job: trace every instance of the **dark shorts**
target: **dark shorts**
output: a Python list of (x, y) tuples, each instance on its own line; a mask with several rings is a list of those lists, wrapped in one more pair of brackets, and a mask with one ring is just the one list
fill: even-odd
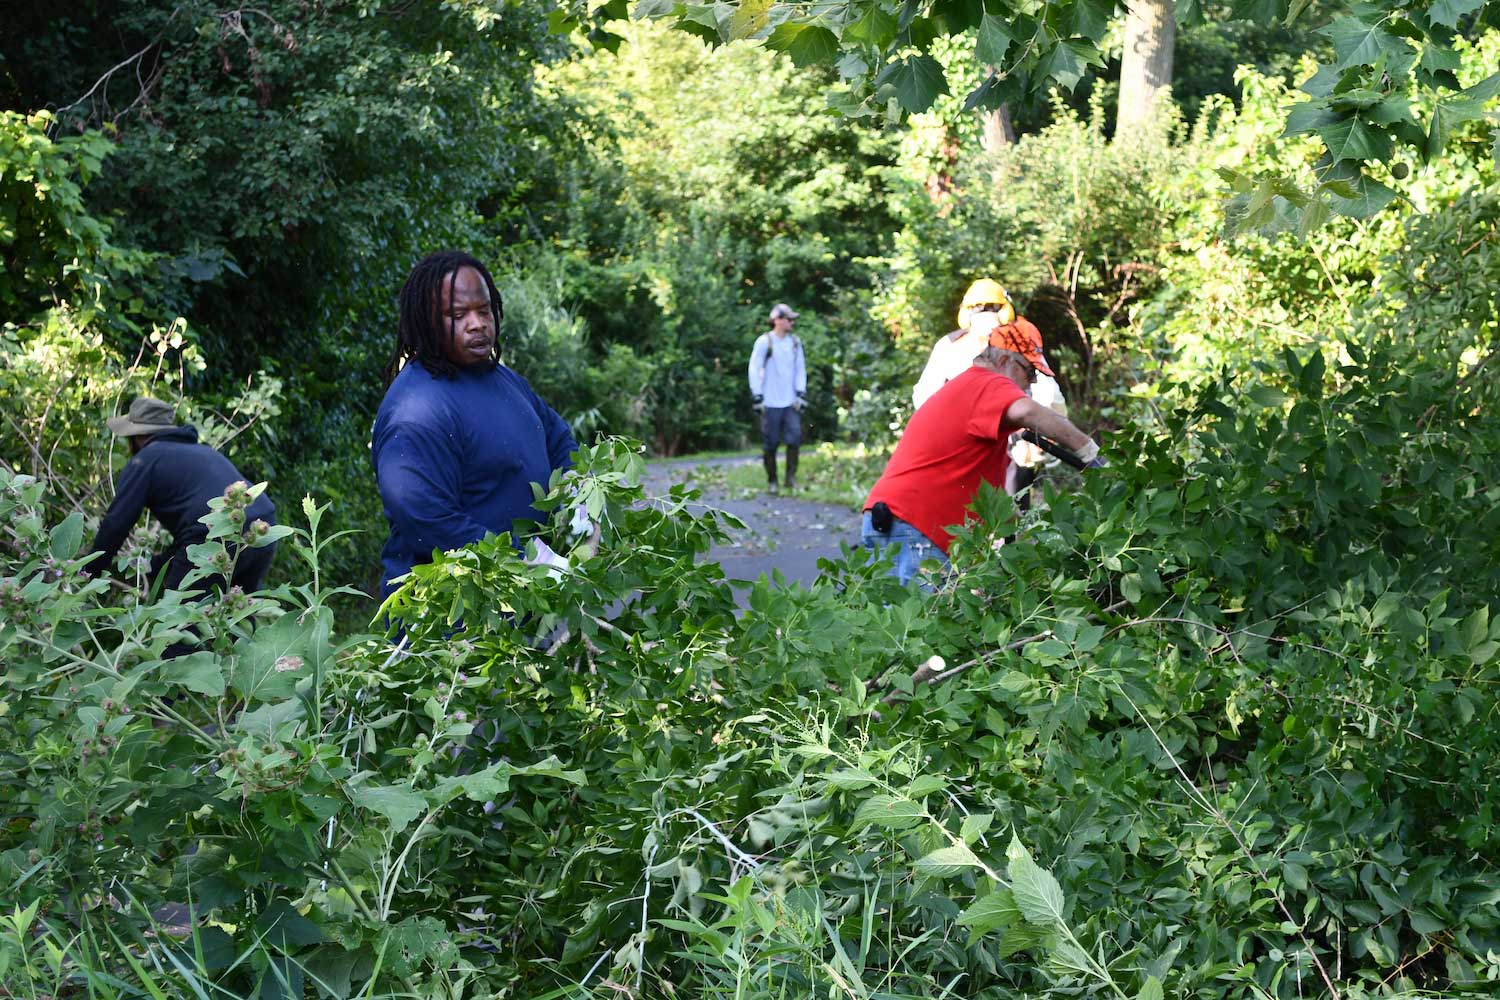
[(762, 413), (761, 426), (765, 451), (774, 450), (778, 444), (785, 444), (792, 447), (799, 447), (802, 441), (802, 428), (800, 414), (793, 406), (775, 408), (766, 407)]

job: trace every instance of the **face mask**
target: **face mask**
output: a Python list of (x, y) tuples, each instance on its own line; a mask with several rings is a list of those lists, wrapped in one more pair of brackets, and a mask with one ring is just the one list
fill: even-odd
[(993, 312), (984, 311), (971, 313), (969, 329), (971, 333), (987, 336), (1000, 325), (1000, 314)]

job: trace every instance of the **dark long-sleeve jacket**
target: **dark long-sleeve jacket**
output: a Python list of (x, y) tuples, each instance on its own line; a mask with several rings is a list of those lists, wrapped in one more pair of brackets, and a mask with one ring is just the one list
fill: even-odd
[(407, 573), (413, 565), (429, 562), (433, 551), (459, 548), (486, 536), (511, 531), (515, 519), (543, 520), (532, 506), (532, 483), (546, 484), (554, 470), (569, 466), (575, 442), (565, 421), (533, 391), (525, 379), (502, 365), (483, 371), (461, 371), (452, 378), (435, 377), (418, 362), (411, 362), (394, 379), (377, 413), (372, 439), (372, 461), (389, 528), (389, 536), (382, 552), (383, 594), (393, 591), (389, 581)]
[[(149, 510), (172, 535), (174, 550), (205, 540), (207, 529), (200, 521), (209, 511), (208, 500), (222, 495), (230, 484), (245, 479), (230, 461), (214, 449), (199, 443), (196, 429), (189, 425), (158, 433), (128, 461), (117, 479), (114, 499), (99, 526), (93, 549), (105, 557), (89, 565), (93, 572), (108, 571), (143, 510)], [(274, 505), (264, 492), (246, 510), (246, 524), (258, 519), (274, 520)]]

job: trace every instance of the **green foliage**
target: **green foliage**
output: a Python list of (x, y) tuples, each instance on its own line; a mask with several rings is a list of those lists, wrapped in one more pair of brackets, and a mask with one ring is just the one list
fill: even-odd
[[(385, 608), (406, 624), (402, 645), (335, 637), (318, 573), (323, 510), (286, 538), (313, 582), (273, 593), (129, 605), (71, 569), (79, 531), (39, 517), (42, 485), (21, 477), (0, 483), (0, 518), (19, 540), (5, 557), (0, 652), (8, 661), (0, 749), (17, 780), (0, 791), (0, 907), (34, 911), (75, 975), (154, 976), (242, 995), (320, 980), (327, 996), (416, 990), (439, 996), (629, 987), (762, 996), (861, 991), (936, 997), (959, 976), (975, 995), (1377, 996), (1383, 989), (1459, 991), (1493, 976), (1499, 885), (1489, 811), (1500, 761), (1495, 725), (1497, 502), (1493, 381), (1473, 377), (1465, 348), (1379, 332), (1346, 341), (1341, 363), (1287, 353), (1244, 384), (1222, 379), (1114, 440), (1136, 457), (1049, 499), (997, 555), (993, 540), (1017, 530), (1008, 499), (988, 490), (952, 550), (957, 575), (932, 596), (906, 590), (854, 552), (809, 590), (757, 584), (741, 617), (717, 566), (702, 560), (721, 523), (684, 491), (643, 498), (638, 452), (609, 441), (586, 450), (541, 502), (561, 525), (580, 507), (596, 531), (548, 534), (568, 568), (528, 565), (507, 538), (490, 539), (417, 568)], [(214, 918), (193, 942), (139, 935), (166, 903), (191, 904)], [(208, 518), (216, 539), (238, 532), (232, 497)], [(159, 657), (193, 626), (203, 649), (178, 661)]]
[(28, 117), (9, 111), (0, 111), (0, 222), (0, 245), (6, 250), (6, 265), (0, 272), (0, 303), (9, 318), (28, 319), (59, 299), (77, 299), (80, 307), (117, 303), (117, 283), (138, 275), (151, 258), (115, 247), (109, 226), (89, 213), (83, 202), (83, 186), (97, 175), (111, 144), (97, 132), (53, 141), (46, 132), (56, 119), (46, 111)]
[[(1378, 303), (1394, 317), (1388, 298), (1369, 295), (1372, 284), (1394, 281), (1398, 250), (1422, 230), (1412, 209), (1444, 217), (1452, 204), (1492, 185), (1497, 165), (1477, 135), (1471, 134), (1443, 161), (1411, 171), (1405, 186), (1411, 202), (1367, 220), (1340, 217), (1286, 239), (1298, 227), (1292, 202), (1267, 187), (1230, 200), (1230, 229), (1250, 218), (1272, 217), (1269, 236), (1246, 234), (1226, 243), (1220, 175), (1247, 177), (1277, 170), (1310, 179), (1318, 154), (1312, 143), (1273, 145), (1291, 89), (1278, 79), (1245, 70), (1239, 73), (1240, 101), (1209, 101), (1200, 119), (1168, 146), (1115, 143), (1105, 139), (1105, 116), (1097, 98), (1086, 120), (1058, 105), (1053, 124), (995, 155), (971, 151), (955, 156), (953, 139), (973, 141), (972, 128), (953, 105), (916, 118), (897, 173), (903, 227), (875, 308), (894, 341), (866, 364), (864, 390), (848, 411), (859, 420), (861, 440), (878, 441), (888, 423), (897, 432), (909, 408), (908, 391), (933, 341), (954, 325), (953, 312), (967, 282), (990, 273), (1008, 287), (1027, 316), (1039, 324), (1075, 414), (1084, 422), (1129, 420), (1136, 411), (1123, 396), (1150, 397), (1162, 373), (1192, 383), (1228, 365), (1239, 371), (1284, 347), (1330, 349)], [(1481, 73), (1500, 43), (1498, 31), (1463, 49), (1460, 71), (1466, 80)], [(1453, 286), (1471, 325), (1486, 309), (1480, 281)], [(1482, 213), (1461, 229), (1469, 235), (1456, 259), (1466, 261), (1489, 244)], [(1441, 312), (1449, 295), (1431, 284), (1422, 304)], [(1437, 268), (1446, 255), (1430, 240), (1422, 259)], [(1448, 319), (1435, 317), (1432, 329), (1447, 329)]]
[(588, 324), (588, 336), (602, 376), (606, 366), (640, 366), (650, 377), (593, 389), (605, 402), (626, 392), (629, 411), (606, 429), (638, 433), (660, 453), (739, 444), (752, 429), (743, 374), (755, 335), (766, 330), (766, 313), (776, 301), (792, 302), (804, 315), (798, 330), (807, 351), (810, 395), (809, 432), (828, 436), (835, 426), (843, 347), (824, 336), (833, 308), (870, 283), (864, 257), (886, 242), (891, 228), (882, 178), (874, 168), (890, 161), (895, 138), (869, 129), (850, 130), (822, 110), (826, 73), (804, 72), (748, 46), (713, 51), (676, 33), (631, 25), (628, 46), (587, 54), (546, 74), (547, 87), (580, 109), (593, 153), (565, 170), (568, 204), (540, 223), (555, 248), (544, 266), (560, 271), (563, 297)]
[[(1241, 371), (1288, 346), (1302, 352), (1312, 345), (1329, 354), (1351, 328), (1384, 326), (1409, 330), (1420, 343), (1483, 345), (1493, 336), (1484, 276), (1494, 266), (1488, 253), (1493, 225), (1491, 199), (1478, 193), (1492, 186), (1496, 167), (1487, 152), (1474, 149), (1413, 173), (1408, 187), (1419, 214), (1405, 207), (1364, 222), (1342, 218), (1299, 239), (1247, 236), (1226, 244), (1216, 231), (1221, 221), (1208, 198), (1209, 181), (1201, 176), (1178, 190), (1201, 192), (1171, 236), (1177, 247), (1163, 259), (1161, 292), (1135, 310), (1134, 321), (1157, 365), (1177, 379), (1192, 380), (1227, 366)], [(1233, 163), (1235, 169), (1263, 164), (1263, 143), (1277, 130), (1276, 109), (1286, 98), (1286, 88), (1262, 77), (1246, 75), (1243, 107), (1221, 115), (1210, 158), (1197, 164), (1199, 173)], [(1499, 32), (1486, 40), (1484, 50), (1500, 43)], [(1426, 279), (1428, 272), (1443, 273), (1441, 280)]]
[[(1407, 159), (1446, 169), (1453, 160), (1492, 174), (1496, 162), (1494, 121), (1500, 93), (1500, 75), (1491, 75), (1500, 46), (1500, 34), (1492, 26), (1475, 26), (1465, 38), (1426, 47), (1430, 53), (1441, 52), (1441, 71), (1433, 72), (1431, 65), (1436, 56), (1424, 57), (1416, 69), (1402, 55), (1388, 73), (1399, 77), (1409, 72), (1441, 82), (1441, 89), (1459, 90), (1456, 95), (1410, 94), (1381, 75), (1382, 84), (1370, 90), (1368, 75), (1385, 73), (1386, 54), (1368, 53), (1371, 63), (1361, 63), (1363, 48), (1346, 52), (1342, 58), (1356, 60), (1350, 67), (1340, 62), (1342, 77), (1325, 65), (1299, 87), (1308, 97), (1294, 104), (1285, 115), (1283, 138), (1314, 135), (1321, 144), (1291, 145), (1290, 161), (1249, 170), (1226, 170), (1222, 173), (1236, 195), (1229, 205), (1229, 231), (1273, 234), (1290, 229), (1305, 234), (1323, 225), (1333, 214), (1365, 221), (1401, 198), (1422, 199), (1420, 174), (1407, 184), (1399, 183), (1412, 174)], [(1330, 30), (1336, 51), (1344, 52), (1358, 34), (1377, 49), (1390, 37), (1385, 25), (1374, 27), (1345, 16)], [(1417, 119), (1429, 114), (1432, 122), (1425, 137)], [(1404, 145), (1413, 155), (1399, 155)]]
[(198, 423), (203, 441), (222, 447), (275, 413), (279, 382), (263, 375), (228, 398), (180, 399), (186, 379), (206, 368), (194, 334), (180, 318), (168, 322), (145, 274), (159, 261), (152, 255), (116, 245), (110, 224), (92, 214), (84, 202), (83, 186), (98, 175), (102, 158), (113, 148), (97, 133), (54, 141), (44, 133), (53, 120), (47, 113), (28, 117), (0, 112), (0, 188), (8, 214), (0, 237), (7, 249), (7, 266), (0, 273), (0, 305), (8, 316), (0, 330), (0, 393), (8, 403), (0, 422), (0, 463), (52, 481), (59, 518), (71, 510), (99, 514), (108, 502), (112, 463), (120, 449), (102, 423), (137, 393), (149, 393), (177, 402), (183, 418)]
[[(1055, 85), (1071, 93), (1091, 66), (1103, 66), (1102, 43), (1122, 5), (1098, 0), (1068, 0), (1043, 6), (946, 0), (922, 4), (893, 0), (858, 0), (828, 11), (801, 3), (733, 0), (715, 5), (709, 18), (694, 4), (661, 2), (636, 5), (633, 16), (661, 20), (716, 44), (754, 38), (799, 64), (836, 64), (844, 85), (829, 96), (830, 106), (851, 117), (885, 114), (892, 119), (926, 110), (948, 92), (951, 75), (930, 51), (944, 39), (961, 36), (979, 64), (994, 68), (976, 79), (964, 72), (965, 110), (1035, 102)], [(1287, 133), (1316, 132), (1322, 151), (1315, 184), (1309, 188), (1273, 171), (1258, 182), (1286, 198), (1301, 225), (1316, 229), (1334, 212), (1362, 219), (1386, 206), (1398, 193), (1369, 172), (1401, 145), (1430, 162), (1442, 155), (1451, 130), (1460, 123), (1493, 120), (1493, 100), (1500, 91), (1500, 72), (1463, 88), (1453, 47), (1500, 23), (1500, 6), (1483, 0), (1437, 0), (1403, 5), (1390, 0), (1336, 8), (1331, 21), (1318, 27), (1333, 49), (1319, 54), (1319, 71), (1303, 85), (1311, 98), (1289, 111)], [(1267, 28), (1279, 22), (1289, 27), (1309, 13), (1306, 0), (1276, 0), (1270, 4), (1234, 5), (1232, 16)], [(1190, 27), (1203, 22), (1203, 5), (1186, 3), (1176, 14)], [(574, 0), (565, 29), (598, 5)], [(604, 6), (595, 17), (624, 17), (624, 2)], [(1412, 107), (1433, 100), (1424, 117)]]
[[(494, 39), (539, 42), (540, 18), (453, 4), (424, 24), (378, 8), (272, 6), (273, 22), (214, 18), (164, 42), (173, 59), (145, 134), (175, 135), (193, 155), (107, 176), (183, 177), (183, 211), (208, 211), (216, 237), (172, 252), (160, 290), (78, 190), (103, 148), (97, 137), (52, 141), (43, 121), (6, 117), (0, 158), (15, 316), (0, 347), (0, 384), (13, 407), (0, 478), (0, 906), (0, 990), (25, 995), (301, 997), (589, 994), (1229, 997), (1485, 992), (1500, 975), (1494, 823), (1500, 537), (1494, 358), (1500, 249), (1485, 130), (1469, 124), (1404, 189), (1427, 212), (1335, 220), (1303, 241), (1219, 241), (1215, 167), (1260, 177), (1286, 91), (1261, 77), (1174, 148), (1135, 152), (1104, 143), (1102, 117), (1067, 114), (1005, 158), (948, 163), (945, 184), (925, 184), (948, 135), (915, 139), (905, 174), (867, 170), (891, 158), (885, 140), (811, 113), (822, 79), (752, 55), (666, 48), (659, 78), (602, 54), (546, 82), (582, 105), (617, 161), (523, 152), (477, 125), (472, 149), (444, 128), (492, 99), (522, 115), (525, 59)], [(874, 446), (826, 461), (827, 487), (855, 491), (901, 407), (911, 376), (972, 275), (993, 268), (1036, 317), (1060, 287), (1082, 346), (1046, 326), (1050, 349), (1099, 381), (1080, 401), (1114, 411), (1110, 470), (1065, 482), (1019, 523), (1008, 499), (987, 490), (952, 551), (956, 572), (934, 595), (905, 590), (854, 551), (809, 589), (756, 584), (742, 613), (708, 552), (724, 523), (686, 490), (645, 497), (638, 448), (605, 439), (544, 490), (545, 538), (570, 560), (565, 570), (529, 564), (508, 538), (490, 539), (417, 568), (385, 608), (405, 625), (399, 642), (336, 630), (332, 605), (358, 577), (326, 526), (371, 521), (358, 376), (383, 359), (386, 336), (381, 305), (417, 244), (451, 234), (506, 242), (513, 222), (537, 239), (496, 270), (508, 302), (504, 350), (544, 393), (567, 398), (580, 431), (637, 427), (661, 450), (736, 435), (745, 354), (771, 300), (798, 304), (818, 401)], [(290, 582), (267, 594), (141, 595), (77, 571), (92, 500), (65, 491), (106, 477), (100, 411), (148, 385), (181, 392), (212, 343), (236, 376), (258, 343), (283, 367), (293, 348), (244, 335), (294, 317), (300, 371), (277, 450), (308, 462), (271, 489), (322, 477), (335, 507), (303, 504), (304, 529), (280, 528)], [(224, 236), (233, 208), (203, 209), (199, 157), (238, 155), (193, 106), (238, 122), (262, 157), (271, 118), (288, 129), (299, 99), (336, 111), (347, 157), (332, 200), (271, 164), (239, 164), (245, 232)], [(712, 36), (772, 32), (802, 63), (825, 58), (841, 27), (750, 2), (711, 8), (641, 4)], [(872, 50), (907, 40), (890, 96), (920, 97), (944, 4), (890, 11), (872, 2), (844, 33)], [(904, 195), (890, 278), (872, 294), (859, 253), (886, 217), (858, 210), (895, 187)], [(405, 188), (357, 128), (427, 164), (501, 173)], [(225, 571), (248, 493), (214, 502), (198, 572)], [(976, 13), (985, 54), (1017, 58), (1014, 19)], [(1243, 214), (1284, 216), (1294, 190), (1247, 191)], [(750, 109), (720, 122), (708, 106), (715, 71)], [(677, 101), (693, 112), (630, 134), (626, 115)], [(1483, 66), (1494, 33), (1458, 50), (1460, 83)], [(892, 356), (869, 314), (875, 302), (909, 351)], [(233, 270), (255, 252), (254, 291), (237, 300)], [(326, 71), (361, 64), (393, 75), (338, 83)], [(1086, 52), (1053, 46), (1051, 70), (1068, 76)], [(422, 94), (415, 122), (395, 112), (401, 86)], [(212, 329), (169, 322), (189, 299)], [(371, 205), (404, 218), (385, 244)], [(496, 175), (515, 178), (514, 198), (481, 193)], [(473, 26), (446, 56), (431, 34)], [(596, 530), (575, 536), (562, 527), (579, 507)], [(268, 210), (284, 193), (296, 241)]]

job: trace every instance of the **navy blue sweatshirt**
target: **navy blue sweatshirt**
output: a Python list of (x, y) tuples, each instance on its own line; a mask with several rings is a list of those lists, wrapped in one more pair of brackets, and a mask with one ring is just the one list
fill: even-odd
[(377, 415), (372, 438), (372, 462), (390, 531), (382, 552), (383, 596), (395, 590), (389, 581), (407, 573), (413, 565), (430, 562), (433, 550), (453, 550), (492, 534), (508, 532), (516, 519), (544, 520), (532, 506), (532, 482), (545, 486), (554, 470), (569, 466), (575, 443), (566, 422), (535, 393), (524, 379), (503, 365), (480, 371), (461, 371), (452, 378), (435, 377), (416, 361), (407, 364), (388, 388)]
[[(120, 548), (145, 508), (172, 534), (174, 550), (205, 540), (208, 528), (200, 522), (209, 511), (208, 500), (223, 495), (228, 485), (245, 479), (232, 463), (219, 452), (198, 442), (197, 431), (191, 424), (154, 434), (140, 451), (130, 458), (117, 479), (114, 499), (99, 526), (93, 549), (106, 557), (90, 565), (91, 572), (109, 572)], [(246, 525), (257, 519), (274, 521), (274, 505), (264, 492), (246, 510)]]

